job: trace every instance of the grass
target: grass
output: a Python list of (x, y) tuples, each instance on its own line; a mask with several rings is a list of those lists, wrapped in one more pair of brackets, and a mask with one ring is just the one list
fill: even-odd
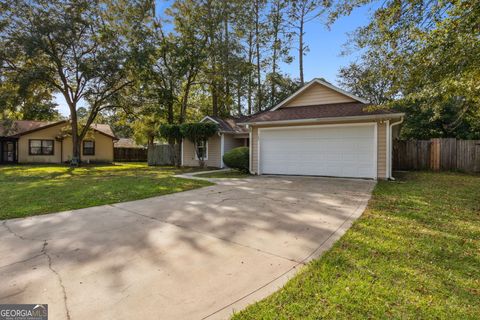
[(207, 173), (195, 175), (198, 177), (209, 178), (244, 178), (251, 177), (251, 175), (237, 170), (230, 170), (228, 171), (222, 171), (216, 172), (214, 171)]
[(247, 319), (478, 319), (480, 312), (480, 176), (455, 173), (438, 173), (418, 172), (405, 174), (396, 182), (379, 182), (374, 191), (373, 196), (365, 213), (339, 241), (322, 257), (310, 263), (304, 268), (279, 291), (233, 316), (234, 320)]
[(198, 188), (212, 184), (205, 181), (179, 178), (173, 177), (174, 174), (193, 170), (191, 169), (179, 170), (173, 167), (150, 167), (142, 163), (118, 163), (113, 165), (93, 165), (73, 169), (62, 165), (32, 165), (0, 166), (0, 219), (6, 219), (22, 217), (120, 202), (140, 199)]

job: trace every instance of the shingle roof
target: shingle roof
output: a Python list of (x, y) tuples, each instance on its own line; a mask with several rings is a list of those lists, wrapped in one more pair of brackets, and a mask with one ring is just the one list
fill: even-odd
[[(54, 121), (42, 121), (20, 120), (5, 120), (0, 122), (0, 137), (13, 137), (21, 135), (32, 131), (39, 130), (43, 128), (66, 122), (68, 120)], [(106, 124), (92, 124), (91, 127), (95, 130), (108, 136), (116, 139), (116, 137), (112, 130), (110, 126)]]
[(234, 118), (233, 117), (223, 118), (211, 116), (208, 117), (212, 119), (217, 122), (218, 122), (220, 131), (224, 132), (241, 133), (248, 133), (248, 130), (243, 126), (239, 126), (237, 123), (245, 121), (246, 117), (242, 117)]
[(0, 135), (5, 137), (9, 136), (13, 136), (23, 132), (30, 131), (56, 122), (37, 121), (23, 120), (5, 120), (0, 122)]
[(370, 109), (371, 105), (355, 102), (349, 103), (341, 103), (320, 105), (293, 107), (286, 107), (271, 111), (267, 111), (254, 115), (242, 122), (246, 123), (259, 122), (276, 121), (297, 120), (326, 118), (349, 117), (376, 115), (384, 115), (395, 114), (396, 112), (390, 110)]
[(117, 138), (110, 126), (111, 125), (105, 124), (92, 124), (91, 127), (92, 128), (97, 131), (113, 138), (117, 139)]

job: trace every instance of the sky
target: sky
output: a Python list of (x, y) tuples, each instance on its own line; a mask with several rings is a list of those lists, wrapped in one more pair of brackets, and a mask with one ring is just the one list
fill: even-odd
[[(368, 5), (354, 10), (350, 16), (343, 17), (338, 20), (328, 29), (321, 20), (312, 21), (306, 25), (306, 31), (305, 40), (309, 47), (309, 51), (304, 58), (304, 72), (305, 80), (308, 81), (314, 78), (323, 78), (334, 84), (338, 84), (337, 77), (340, 68), (346, 66), (351, 62), (355, 61), (359, 56), (358, 51), (345, 56), (341, 55), (345, 45), (348, 41), (348, 34), (354, 31), (355, 29), (368, 23), (372, 10)], [(299, 74), (297, 55), (294, 48), (291, 53), (295, 60), (290, 64), (283, 63), (281, 66), (282, 71), (294, 78), (298, 78)], [(59, 105), (59, 110), (62, 115), (69, 116), (69, 111), (64, 100), (60, 95), (56, 95), (56, 101)], [(157, 11), (164, 9), (169, 3), (157, 0)]]

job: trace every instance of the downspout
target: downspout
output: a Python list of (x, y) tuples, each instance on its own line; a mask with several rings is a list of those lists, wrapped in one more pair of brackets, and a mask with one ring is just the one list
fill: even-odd
[(224, 167), (223, 157), (224, 155), (224, 135), (223, 133), (219, 133), (220, 137), (221, 151), (221, 153), (220, 166), (222, 170)]
[(393, 147), (392, 149), (393, 142), (392, 135), (393, 131), (392, 130), (393, 126), (399, 125), (404, 122), (404, 117), (400, 117), (402, 118), (398, 121), (390, 124), (389, 127), (389, 149), (388, 151), (389, 155), (388, 168), (388, 175), (390, 180), (395, 180), (392, 175), (392, 155)]
[(246, 127), (249, 131), (249, 165), (249, 171), (251, 175), (252, 173), (252, 127), (251, 129), (250, 125), (246, 125)]

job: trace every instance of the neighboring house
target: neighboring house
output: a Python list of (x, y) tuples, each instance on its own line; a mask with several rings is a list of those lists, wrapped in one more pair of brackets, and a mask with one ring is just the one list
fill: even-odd
[(342, 90), (322, 80), (314, 79), (289, 97), (270, 110), (252, 116), (237, 125), (245, 125), (249, 129), (250, 171), (255, 174), (278, 174), (327, 176), (384, 179), (391, 178), (392, 150), (392, 137), (398, 136), (399, 124), (403, 121), (404, 113), (368, 108), (368, 101)]
[[(249, 133), (245, 126), (239, 126), (237, 123), (246, 119), (244, 118), (222, 118), (209, 116), (205, 116), (200, 122), (212, 122), (218, 125), (219, 129), (218, 133), (212, 137), (203, 145), (196, 146), (198, 149), (199, 154), (205, 153), (205, 162), (208, 167), (224, 168), (223, 157), (224, 153), (234, 148), (242, 146), (248, 146)], [(181, 146), (181, 159), (182, 166), (199, 166), (199, 160), (193, 143), (187, 139), (184, 139)]]
[[(70, 126), (67, 120), (53, 122), (33, 121), (7, 121), (0, 121), (0, 163), (59, 163), (68, 162), (72, 157), (72, 140), (68, 132)], [(113, 153), (114, 143), (117, 139), (109, 125), (101, 124), (93, 124), (85, 139), (81, 143), (81, 157), (82, 161), (91, 162), (113, 162), (114, 152)]]

